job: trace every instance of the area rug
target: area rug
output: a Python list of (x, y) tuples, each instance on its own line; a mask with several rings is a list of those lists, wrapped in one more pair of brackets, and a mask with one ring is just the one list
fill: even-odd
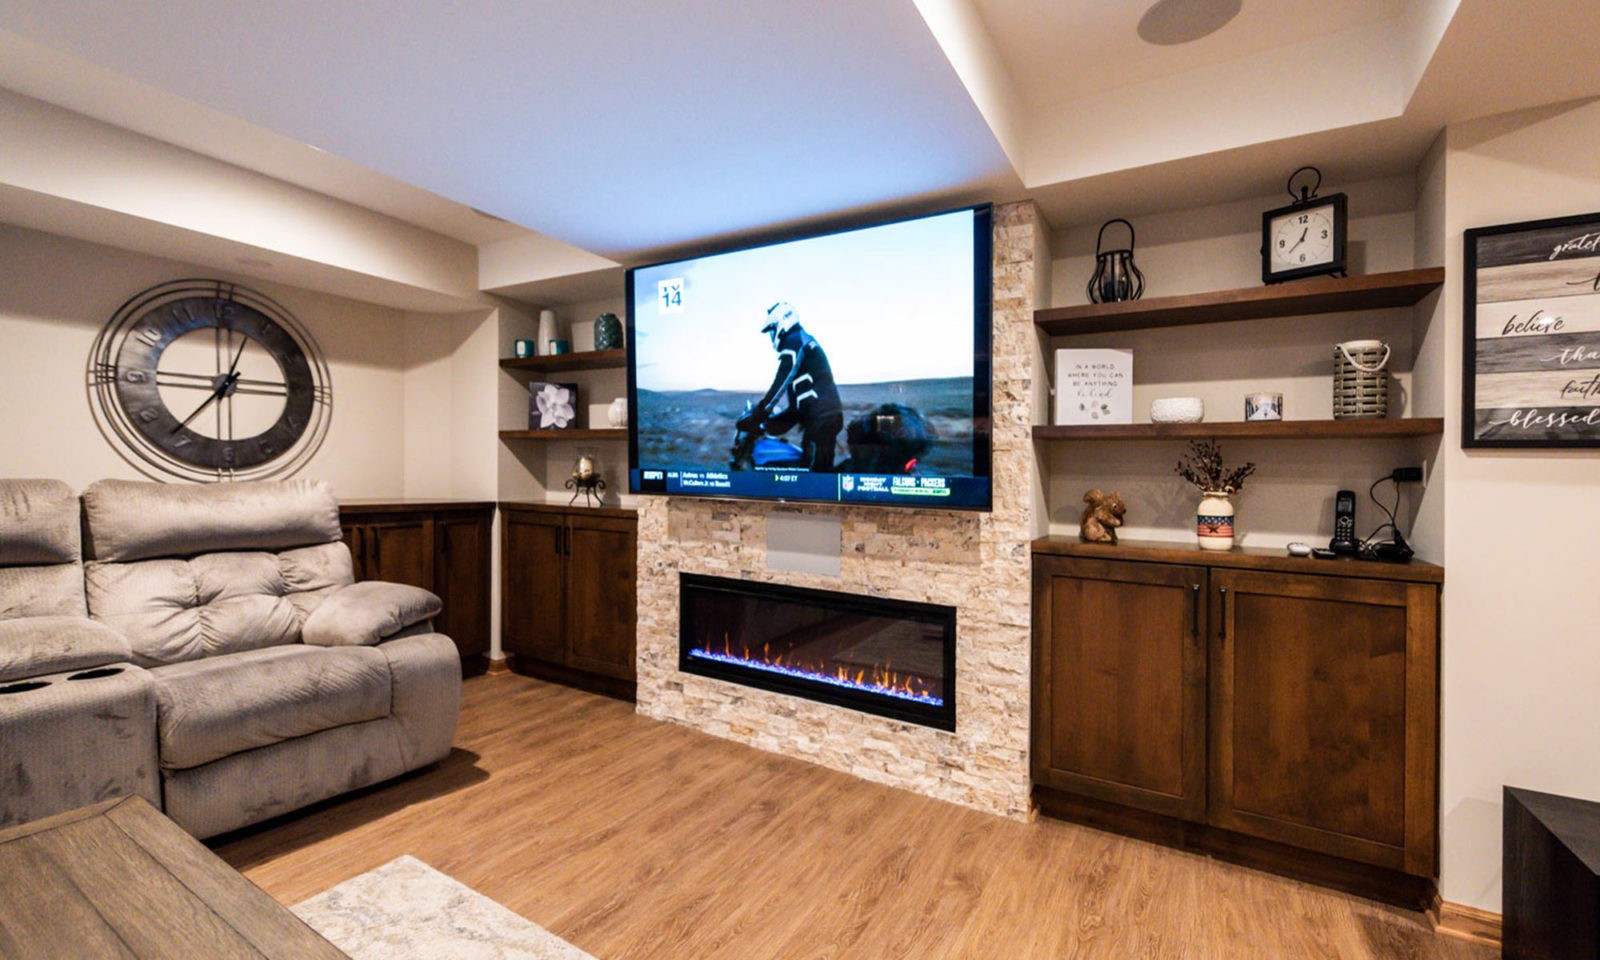
[(405, 856), (351, 879), (291, 908), (302, 920), (356, 960), (595, 960), (592, 956), (524, 918), (410, 856)]

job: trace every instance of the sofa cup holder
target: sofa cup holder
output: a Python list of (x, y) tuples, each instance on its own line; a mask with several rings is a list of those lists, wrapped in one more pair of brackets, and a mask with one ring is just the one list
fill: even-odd
[(114, 676), (123, 672), (123, 667), (106, 667), (92, 669), (67, 676), (67, 681), (74, 681), (96, 679)]
[(42, 680), (34, 680), (0, 685), (0, 696), (27, 692), (50, 686), (50, 682)]

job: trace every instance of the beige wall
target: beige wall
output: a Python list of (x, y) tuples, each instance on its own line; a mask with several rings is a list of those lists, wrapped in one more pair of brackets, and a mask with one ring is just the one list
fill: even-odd
[(266, 282), (229, 277), (215, 271), (12, 226), (0, 225), (0, 450), (0, 475), (56, 477), (79, 489), (101, 477), (141, 477), (101, 436), (92, 417), (85, 388), (85, 369), (95, 335), (128, 296), (164, 281), (196, 276), (235, 279), (276, 299), (307, 327), (326, 353), (335, 398), (330, 430), (318, 454), (299, 475), (327, 479), (341, 497), (390, 497), (405, 493), (403, 407), (404, 325), (399, 311)]
[(1459, 448), (1462, 232), (1467, 228), (1600, 210), (1600, 100), (1532, 110), (1450, 127), (1445, 162), (1447, 284), (1443, 320), (1448, 336), (1445, 461), (1449, 488), (1445, 508), (1446, 576), (1443, 643), (1442, 894), (1449, 901), (1492, 909), (1500, 907), (1501, 788), (1504, 784), (1600, 800), (1600, 632), (1596, 628), (1595, 542), (1600, 529), (1600, 456), (1594, 451), (1464, 451)]

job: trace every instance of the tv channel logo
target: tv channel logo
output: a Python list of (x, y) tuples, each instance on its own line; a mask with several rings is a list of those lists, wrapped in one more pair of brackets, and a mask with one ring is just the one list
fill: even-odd
[(680, 277), (658, 281), (658, 313), (663, 314), (676, 314), (684, 312), (684, 279)]

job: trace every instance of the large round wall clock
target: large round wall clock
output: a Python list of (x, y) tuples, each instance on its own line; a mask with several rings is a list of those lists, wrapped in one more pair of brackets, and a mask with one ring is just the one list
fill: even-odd
[(315, 454), (328, 430), (333, 398), (326, 364), (313, 338), (290, 313), (263, 294), (217, 280), (182, 280), (158, 285), (133, 296), (120, 307), (97, 336), (89, 361), (88, 378), (91, 407), (102, 432), (131, 464), (152, 478), (178, 477), (191, 480), (257, 479), (294, 473)]

